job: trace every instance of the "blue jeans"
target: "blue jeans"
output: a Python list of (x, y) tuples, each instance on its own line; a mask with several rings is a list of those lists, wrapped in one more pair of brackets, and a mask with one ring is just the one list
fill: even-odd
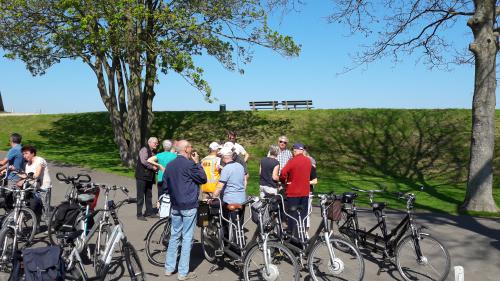
[(181, 252), (178, 269), (178, 276), (181, 277), (187, 276), (189, 272), (190, 252), (191, 252), (192, 242), (195, 225), (197, 210), (195, 207), (194, 209), (182, 210), (176, 210), (172, 209), (171, 216), (171, 234), (166, 255), (165, 270), (169, 272), (174, 272), (176, 267), (178, 246), (182, 236)]

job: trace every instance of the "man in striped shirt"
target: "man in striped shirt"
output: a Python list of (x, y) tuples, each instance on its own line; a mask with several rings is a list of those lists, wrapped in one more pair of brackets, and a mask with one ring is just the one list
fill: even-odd
[(293, 157), (292, 153), (288, 148), (287, 150), (288, 138), (285, 136), (280, 136), (279, 139), (279, 144), (278, 144), (280, 149), (277, 158), (280, 164), (279, 172), (281, 173), (281, 171), (285, 166), (289, 160)]

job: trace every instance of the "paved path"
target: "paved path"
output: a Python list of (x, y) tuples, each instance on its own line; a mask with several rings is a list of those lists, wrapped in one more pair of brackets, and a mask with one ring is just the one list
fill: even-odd
[[(500, 280), (500, 219), (484, 218), (475, 218), (467, 216), (453, 216), (441, 214), (419, 213), (416, 220), (430, 229), (426, 231), (432, 234), (445, 244), (449, 251), (452, 259), (452, 266), (448, 280), (454, 280), (453, 266), (460, 265), (465, 268), (465, 280)], [(146, 222), (135, 220), (136, 207), (128, 205), (121, 208), (119, 212), (120, 219), (124, 222), (126, 234), (139, 252), (148, 280), (176, 280), (176, 276), (170, 277), (163, 277), (163, 268), (155, 267), (148, 263), (144, 250), (144, 238), (148, 229), (157, 220), (149, 218)], [(52, 205), (54, 205), (61, 201), (66, 190), (66, 186), (55, 179), (56, 172), (62, 172), (68, 175), (73, 175), (79, 173), (90, 173), (94, 182), (128, 186), (133, 194), (135, 183), (134, 179), (120, 176), (112, 175), (83, 168), (63, 165), (50, 164), (50, 170), (54, 184)], [(191, 268), (199, 275), (198, 280), (208, 281), (213, 280), (239, 280), (237, 270), (229, 266), (225, 269), (208, 275), (208, 271), (211, 265), (201, 258), (200, 243), (196, 243), (193, 248)], [(389, 280), (402, 280), (394, 267), (384, 269), (378, 275), (379, 265), (372, 259), (365, 259), (366, 270), (364, 280), (376, 281)], [(388, 221), (397, 222), (401, 212), (389, 212)], [(372, 214), (368, 213), (361, 213), (361, 226), (365, 222), (372, 219)], [(199, 239), (199, 232), (197, 231), (194, 238)], [(313, 220), (313, 227), (317, 225), (317, 220)], [(306, 278), (307, 273), (303, 272), (301, 277)], [(4, 157), (4, 153), (0, 152), (0, 157)], [(117, 199), (122, 198), (117, 193)], [(0, 280), (6, 277), (0, 276)]]

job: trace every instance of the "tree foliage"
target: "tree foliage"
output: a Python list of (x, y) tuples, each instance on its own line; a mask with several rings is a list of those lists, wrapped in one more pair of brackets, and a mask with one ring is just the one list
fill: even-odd
[(155, 94), (154, 87), (158, 80), (159, 73), (176, 72), (201, 92), (208, 101), (213, 100), (210, 86), (204, 78), (204, 68), (196, 63), (196, 56), (210, 56), (216, 58), (226, 69), (243, 71), (244, 64), (251, 62), (253, 45), (270, 48), (285, 56), (297, 56), (301, 48), (289, 36), (285, 36), (272, 29), (268, 23), (269, 15), (279, 2), (254, 0), (142, 0), (0, 0), (0, 46), (9, 58), (22, 60), (33, 75), (42, 75), (48, 68), (64, 59), (81, 60), (91, 68), (97, 79), (97, 86), (104, 104), (109, 112), (114, 131), (115, 141), (119, 145), (121, 157), (125, 165), (133, 165), (137, 157), (137, 151), (148, 136), (152, 118), (152, 105)]
[[(360, 33), (368, 37), (370, 44), (354, 56), (355, 67), (389, 56), (396, 60), (405, 59), (407, 55), (417, 55), (432, 67), (446, 66), (450, 63), (472, 62), (475, 66), (474, 95), (472, 105), (472, 127), (468, 181), (466, 197), (462, 206), (464, 210), (497, 212), (498, 208), (492, 197), (496, 90), (496, 58), (499, 48), (497, 19), (500, 14), (500, 6), (497, 0), (333, 0), (334, 11), (328, 20), (347, 25), (352, 34)], [(453, 40), (457, 36), (451, 36), (458, 23), (467, 24), (474, 37), (468, 48), (470, 53), (461, 52), (466, 47)]]

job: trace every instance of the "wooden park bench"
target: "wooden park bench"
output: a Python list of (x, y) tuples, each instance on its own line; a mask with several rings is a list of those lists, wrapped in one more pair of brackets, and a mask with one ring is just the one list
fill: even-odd
[(255, 102), (255, 101), (253, 102), (249, 102), (250, 107), (255, 111), (259, 109), (268, 109), (277, 110), (278, 105), (279, 107), (279, 102), (277, 101), (261, 101)]
[(312, 109), (312, 100), (297, 100), (295, 101), (282, 101), (282, 103), (281, 103), (285, 110), (288, 110), (292, 108), (296, 110), (297, 108), (301, 109), (300, 108)]

